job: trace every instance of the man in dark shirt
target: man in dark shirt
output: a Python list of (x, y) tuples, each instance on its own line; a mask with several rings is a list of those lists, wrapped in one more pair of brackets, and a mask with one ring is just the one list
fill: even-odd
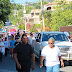
[(27, 42), (27, 38), (26, 34), (23, 34), (22, 37), (22, 43), (20, 43), (15, 47), (14, 52), (14, 57), (16, 64), (16, 68), (18, 72), (30, 72), (31, 64), (31, 58), (32, 60), (32, 70), (34, 70), (35, 66), (34, 68), (35, 62), (35, 58), (33, 49)]

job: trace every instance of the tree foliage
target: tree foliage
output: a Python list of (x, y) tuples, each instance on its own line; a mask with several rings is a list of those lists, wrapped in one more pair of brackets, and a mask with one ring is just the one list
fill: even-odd
[(37, 32), (35, 25), (32, 25), (30, 28), (30, 32)]
[[(51, 19), (51, 11), (44, 10), (46, 11), (43, 11), (44, 20), (45, 26), (46, 27), (50, 27)], [(40, 19), (42, 20), (42, 12), (40, 15)], [(43, 25), (43, 22), (42, 23)]]
[(53, 14), (52, 12), (51, 19), (52, 19), (51, 22), (51, 30), (54, 31), (58, 31), (59, 30), (59, 26), (67, 26), (72, 24), (72, 7), (71, 9), (72, 3), (70, 3), (70, 4), (62, 6), (61, 8), (57, 8)]
[(24, 30), (25, 30), (25, 24), (24, 20), (22, 20), (19, 25), (18, 28)]
[[(41, 4), (40, 0), (38, 2), (34, 3), (30, 3), (26, 2), (27, 6), (25, 8), (27, 12), (25, 13), (29, 14), (30, 13), (32, 9), (41, 9)], [(44, 0), (42, 0), (43, 5), (48, 4), (48, 2)]]
[[(51, 12), (53, 11), (46, 11), (48, 10), (44, 11), (43, 12), (45, 25), (46, 27), (50, 27), (51, 31), (58, 31), (59, 30), (59, 26), (67, 26), (72, 24), (72, 3), (68, 4), (67, 5), (65, 0), (63, 0), (58, 2), (57, 1), (57, 6), (55, 7), (55, 11)], [(12, 8), (18, 11), (18, 13), (16, 17), (15, 18), (13, 14), (14, 14), (13, 10), (10, 15), (10, 17), (9, 17), (12, 22), (12, 23), (16, 25), (17, 24), (19, 24), (18, 28), (19, 27), (20, 29), (24, 29), (25, 27), (24, 23), (25, 25), (25, 21), (22, 19), (23, 15), (23, 7), (20, 5), (14, 4), (16, 5), (11, 5), (15, 7)], [(36, 3), (30, 3), (26, 2), (26, 8), (25, 6), (26, 12), (28, 15), (30, 13), (32, 9), (41, 9), (41, 2), (39, 1)], [(41, 24), (38, 24), (40, 25), (34, 24), (30, 29), (30, 31), (34, 31), (35, 33), (37, 27), (38, 29), (42, 26), (42, 22), (41, 20)], [(46, 4), (47, 4), (49, 3), (44, 0), (43, 1), (43, 5)], [(40, 19), (42, 20), (42, 14), (40, 14)]]
[(26, 6), (25, 8), (26, 10), (26, 14), (30, 14), (31, 10), (34, 9), (34, 8), (30, 6)]
[(12, 5), (11, 3), (11, 8), (14, 10), (18, 10), (23, 9), (23, 6), (21, 4), (17, 4), (13, 3)]
[(1, 30), (4, 25), (3, 21), (0, 21), (0, 28)]
[(9, 1), (10, 0), (0, 0), (0, 21), (4, 21), (2, 22), (6, 23), (4, 22), (8, 20), (8, 15), (9, 15), (11, 11), (10, 7), (11, 8)]
[[(61, 1), (57, 2), (57, 6), (55, 7), (55, 11), (52, 12), (51, 10), (49, 11), (45, 10), (44, 12), (43, 10), (44, 19), (45, 27), (50, 27), (50, 30), (53, 31), (59, 31), (59, 26), (67, 26), (72, 24), (72, 12), (71, 14), (72, 10), (72, 1), (70, 4), (66, 4), (65, 0), (63, 1)], [(40, 15), (40, 19), (42, 20), (42, 12)]]

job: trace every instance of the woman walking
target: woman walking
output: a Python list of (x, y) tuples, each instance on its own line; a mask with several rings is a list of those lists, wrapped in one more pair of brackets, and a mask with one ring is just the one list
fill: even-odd
[(61, 62), (61, 66), (64, 66), (63, 60), (62, 60), (60, 51), (58, 47), (54, 45), (55, 40), (54, 39), (52, 36), (48, 41), (48, 45), (44, 47), (41, 53), (40, 64), (40, 69), (43, 65), (43, 61), (45, 57), (45, 60), (46, 72), (60, 72), (59, 68), (60, 66), (60, 60)]

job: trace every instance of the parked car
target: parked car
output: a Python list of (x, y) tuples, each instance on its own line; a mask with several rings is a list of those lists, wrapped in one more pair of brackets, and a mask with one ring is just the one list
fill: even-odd
[(37, 39), (32, 41), (32, 45), (34, 48), (35, 55), (38, 59), (40, 56), (41, 51), (47, 44), (48, 46), (48, 40), (51, 36), (52, 37), (55, 39), (55, 45), (59, 47), (60, 49), (63, 60), (72, 60), (72, 42), (70, 42), (68, 41), (68, 37), (63, 33), (65, 32), (54, 32), (48, 31), (50, 32), (41, 32), (37, 34), (36, 38)]

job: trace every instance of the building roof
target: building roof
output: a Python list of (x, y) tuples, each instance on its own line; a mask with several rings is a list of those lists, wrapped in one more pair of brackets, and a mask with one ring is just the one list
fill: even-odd
[(72, 32), (72, 26), (60, 26), (59, 29), (59, 31), (64, 32), (64, 31), (71, 32)]
[(41, 9), (35, 9), (31, 10), (31, 13), (40, 13), (41, 11)]
[(55, 3), (49, 3), (43, 6), (55, 5), (57, 4)]

